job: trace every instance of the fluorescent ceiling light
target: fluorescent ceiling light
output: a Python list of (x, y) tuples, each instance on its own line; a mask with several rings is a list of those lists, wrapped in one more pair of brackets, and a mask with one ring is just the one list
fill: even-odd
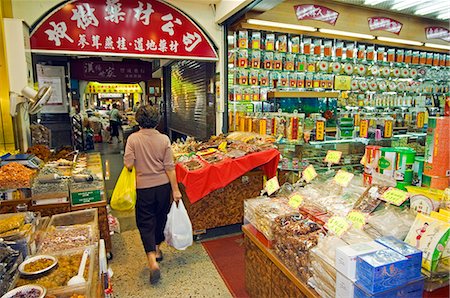
[(442, 10), (448, 11), (448, 3), (445, 1), (441, 2), (439, 2), (435, 4), (431, 5), (422, 6), (422, 8), (416, 10), (415, 13), (415, 14), (420, 15), (424, 15), (432, 13), (441, 11)]
[(421, 42), (409, 40), (400, 39), (396, 38), (384, 37), (378, 36), (380, 37), (377, 37), (378, 40), (383, 41), (396, 43), (412, 45), (421, 46), (424, 44)]
[(391, 7), (391, 9), (396, 10), (403, 10), (410, 7), (414, 6), (424, 1), (422, 0), (402, 0), (404, 1), (399, 1)]
[(441, 49), (450, 50), (450, 46), (442, 45), (440, 44), (426, 43), (423, 45), (426, 47), (436, 48)]
[(386, 1), (388, 0), (365, 0), (365, 3), (363, 4), (367, 5), (371, 5), (373, 6)]
[(304, 31), (308, 31), (312, 32), (317, 31), (317, 28), (312, 27), (292, 24), (275, 22), (262, 20), (256, 19), (249, 19), (248, 18), (247, 23), (257, 25), (273, 27), (292, 29)]
[(442, 19), (447, 20), (445, 19), (450, 19), (450, 11), (442, 13), (437, 16), (438, 19)]
[(360, 38), (365, 39), (375, 39), (375, 36), (366, 34), (363, 34), (351, 32), (343, 31), (328, 29), (319, 29), (319, 32), (324, 33), (336, 35), (337, 35)]

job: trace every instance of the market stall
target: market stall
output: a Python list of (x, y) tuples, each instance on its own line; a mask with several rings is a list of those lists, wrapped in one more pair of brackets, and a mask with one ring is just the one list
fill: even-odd
[[(213, 137), (209, 142), (199, 143), (190, 139), (182, 143), (176, 143), (173, 147), (177, 161), (176, 170), (178, 181), (181, 185), (183, 200), (189, 213), (195, 234), (205, 233), (209, 229), (243, 222), (243, 202), (246, 198), (258, 195), (262, 187), (264, 174), (268, 179), (276, 175), (279, 158), (279, 152), (274, 148), (269, 141), (255, 134), (236, 134), (226, 137)], [(261, 170), (255, 169), (261, 166)]]

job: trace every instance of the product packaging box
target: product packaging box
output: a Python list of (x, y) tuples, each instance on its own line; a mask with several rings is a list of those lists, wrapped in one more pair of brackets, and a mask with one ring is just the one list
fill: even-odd
[(336, 249), (336, 268), (339, 272), (352, 281), (356, 281), (356, 263), (357, 257), (374, 252), (385, 249), (384, 246), (374, 241), (371, 241), (340, 247)]
[(423, 297), (424, 285), (424, 278), (419, 278), (399, 287), (386, 291), (374, 294), (371, 293), (357, 282), (354, 288), (354, 296), (349, 296), (347, 297), (362, 298), (419, 298)]
[(422, 251), (421, 251), (414, 247), (392, 236), (387, 236), (374, 240), (377, 242), (389, 248), (402, 255), (408, 259), (408, 263), (407, 274), (408, 279), (415, 279), (421, 277), (422, 257)]
[(371, 294), (375, 294), (381, 292), (395, 288), (406, 284), (408, 280), (407, 275), (408, 259), (400, 254), (390, 249), (384, 249), (358, 257), (356, 264), (356, 276), (357, 282), (370, 292)]
[(336, 288), (335, 297), (338, 298), (343, 298), (354, 297), (355, 284), (351, 280), (347, 278), (339, 272), (337, 270), (336, 275), (336, 283), (335, 290)]

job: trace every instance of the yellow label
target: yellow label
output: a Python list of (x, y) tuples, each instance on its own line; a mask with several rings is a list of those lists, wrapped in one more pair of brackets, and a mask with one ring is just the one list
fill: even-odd
[(346, 218), (353, 223), (351, 224), (358, 229), (360, 229), (365, 225), (366, 221), (366, 216), (362, 213), (358, 211), (351, 211), (347, 214)]
[(310, 165), (304, 169), (302, 173), (302, 176), (306, 183), (308, 183), (310, 182), (318, 176), (317, 171), (316, 173), (314, 166), (312, 165)]
[(390, 187), (387, 191), (382, 194), (381, 199), (385, 201), (394, 205), (399, 206), (409, 198), (409, 193), (405, 191), (395, 188)]
[(367, 164), (367, 160), (366, 155), (365, 153), (360, 161), (360, 164), (365, 165)]
[(267, 193), (269, 196), (275, 192), (280, 188), (277, 176), (275, 176), (267, 181), (265, 185), (265, 189)]
[(350, 90), (351, 88), (351, 76), (335, 76), (334, 89), (337, 90)]
[(246, 119), (242, 117), (242, 118), (239, 119), (239, 131), (245, 131), (245, 121)]
[(221, 143), (218, 147), (219, 150), (223, 152), (226, 152), (227, 142), (225, 141)]
[(288, 203), (292, 208), (296, 209), (301, 205), (303, 201), (303, 197), (300, 194), (296, 193), (289, 198), (289, 202)]
[(369, 121), (367, 120), (361, 120), (360, 123), (359, 128), (360, 126), (359, 136), (362, 138), (366, 138), (368, 135)]
[(347, 172), (343, 170), (339, 170), (335, 176), (334, 179), (335, 183), (343, 187), (347, 187), (350, 182), (354, 176), (354, 174)]
[(260, 121), (260, 125), (259, 132), (261, 135), (266, 135), (267, 129), (267, 120), (265, 119), (261, 119)]
[(318, 141), (322, 141), (324, 140), (325, 132), (325, 122), (323, 121), (316, 121), (316, 140)]
[(325, 158), (324, 162), (332, 164), (338, 164), (342, 156), (342, 152), (340, 151), (332, 150), (328, 150), (327, 154)]
[(334, 216), (330, 218), (326, 224), (326, 228), (330, 231), (332, 231), (335, 235), (340, 236), (350, 228), (350, 225), (348, 221), (343, 217), (338, 216)]
[(425, 113), (423, 112), (418, 112), (417, 117), (417, 128), (422, 128), (424, 127)]
[(391, 120), (385, 120), (384, 134), (384, 138), (390, 138), (392, 137), (393, 129), (393, 121)]

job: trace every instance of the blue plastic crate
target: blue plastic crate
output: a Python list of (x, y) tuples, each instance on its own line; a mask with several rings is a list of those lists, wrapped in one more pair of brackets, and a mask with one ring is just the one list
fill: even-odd
[(411, 281), (405, 285), (387, 291), (381, 292), (374, 294), (372, 294), (360, 284), (356, 283), (354, 289), (354, 298), (414, 298), (420, 298), (423, 296), (424, 286), (424, 277), (419, 278)]
[(358, 257), (356, 265), (356, 279), (358, 283), (365, 287), (370, 293), (374, 294), (395, 288), (403, 285), (407, 283), (409, 279), (407, 276), (408, 259), (400, 254), (390, 249), (386, 249)]
[(392, 236), (387, 236), (374, 240), (377, 242), (397, 252), (402, 255), (408, 259), (408, 267), (407, 271), (408, 271), (407, 275), (409, 279), (415, 279), (421, 277), (422, 257), (422, 252), (416, 248)]

